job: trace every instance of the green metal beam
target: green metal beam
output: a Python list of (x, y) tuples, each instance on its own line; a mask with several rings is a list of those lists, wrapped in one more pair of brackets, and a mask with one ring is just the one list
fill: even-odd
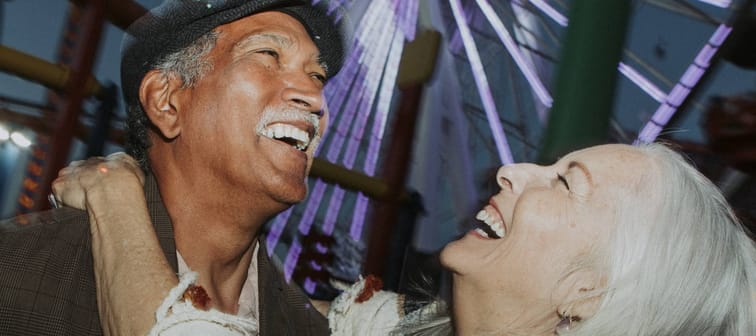
[(631, 2), (627, 0), (573, 0), (568, 14), (570, 19), (557, 76), (554, 105), (551, 111), (538, 160), (542, 163), (550, 163), (555, 161), (561, 156), (574, 150), (605, 142), (607, 137), (618, 71), (617, 67), (621, 57), (624, 39), (631, 9)]

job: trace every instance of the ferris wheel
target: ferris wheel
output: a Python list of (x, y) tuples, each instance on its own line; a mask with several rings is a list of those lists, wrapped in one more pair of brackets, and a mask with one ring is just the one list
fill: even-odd
[[(483, 186), (489, 182), (490, 169), (506, 163), (537, 160), (551, 113), (560, 102), (555, 80), (564, 61), (565, 43), (575, 12), (569, 9), (582, 1), (546, 0), (519, 0), (505, 1), (471, 0), (428, 1), (412, 0), (333, 0), (329, 3), (335, 18), (348, 20), (353, 29), (352, 51), (341, 74), (325, 89), (332, 115), (331, 129), (324, 139), (319, 155), (324, 160), (373, 177), (377, 174), (390, 125), (398, 100), (395, 87), (405, 42), (413, 41), (419, 33), (416, 27), (441, 30), (444, 38), (436, 65), (435, 79), (428, 86), (416, 141), (414, 164), (423, 166), (422, 160), (433, 161), (424, 165), (425, 181), (414, 184), (427, 204), (438, 205), (422, 220), (454, 229), (469, 205), (490, 194)], [(618, 60), (614, 60), (609, 78), (617, 78), (617, 99), (607, 112), (612, 136), (620, 142), (652, 142), (665, 128), (679, 110), (700, 109), (701, 105), (692, 95), (732, 32), (734, 19), (743, 8), (750, 8), (752, 1), (702, 0), (602, 1), (602, 6), (617, 7), (614, 13), (628, 22), (615, 30), (619, 35)], [(343, 261), (328, 270), (344, 278), (356, 278), (363, 263), (372, 201), (367, 195), (316, 179), (310, 182), (310, 195), (306, 201), (270, 221), (267, 248), (281, 257), (287, 278), (291, 280), (306, 254), (317, 255), (335, 245)], [(612, 47), (603, 41), (591, 41), (590, 51), (597, 55)], [(298, 279), (311, 294), (319, 284), (312, 277)], [(302, 238), (314, 234), (323, 238), (309, 248)], [(304, 267), (319, 270), (325, 267), (309, 259)], [(611, 96), (615, 90), (609, 88), (595, 96)], [(592, 116), (582, 115), (576, 118), (581, 123)], [(425, 158), (417, 156), (417, 152), (428, 153)], [(586, 83), (570, 83), (579, 88)], [(601, 14), (594, 9), (590, 15)]]

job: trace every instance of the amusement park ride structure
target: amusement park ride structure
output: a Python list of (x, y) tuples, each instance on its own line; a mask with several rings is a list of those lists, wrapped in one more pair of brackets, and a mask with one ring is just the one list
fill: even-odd
[[(701, 86), (722, 59), (753, 70), (754, 53), (752, 39), (756, 31), (754, 1), (717, 1), (647, 0), (643, 3), (700, 16), (717, 27), (677, 83), (671, 82), (668, 94), (653, 84), (638, 71), (626, 59), (630, 54), (637, 64), (644, 65), (625, 49), (625, 36), (633, 9), (630, 1), (569, 0), (569, 13), (565, 16), (544, 0), (498, 2), (483, 0), (448, 0), (437, 6), (446, 18), (446, 33), (417, 28), (419, 8), (431, 6), (424, 0), (329, 0), (332, 9), (362, 7), (360, 25), (355, 28), (352, 52), (340, 76), (325, 88), (334, 118), (332, 130), (327, 134), (311, 172), (311, 199), (271, 221), (268, 226), (268, 252), (279, 255), (287, 278), (299, 281), (312, 294), (332, 271), (344, 277), (356, 277), (355, 271), (335, 271), (328, 256), (336, 244), (358, 256), (350, 258), (360, 264), (357, 271), (390, 277), (401, 271), (401, 265), (389, 264), (390, 242), (397, 239), (397, 232), (413, 233), (396, 220), (403, 208), (414, 201), (407, 183), (426, 88), (436, 74), (443, 47), (465, 65), (458, 72), (467, 85), (460, 90), (477, 102), (465, 105), (487, 124), (488, 145), (495, 165), (523, 160), (523, 153), (511, 153), (505, 128), (525, 134), (524, 124), (508, 125), (485, 70), (491, 62), (476, 42), (483, 33), (506, 48), (510, 77), (517, 77), (525, 89), (512, 95), (513, 101), (531, 95), (543, 131), (539, 132), (538, 156), (525, 159), (549, 162), (574, 149), (609, 140), (616, 84), (620, 75), (634, 83), (660, 105), (643, 129), (630, 133), (636, 142), (650, 142), (676, 121), (675, 112), (688, 110)], [(0, 70), (51, 88), (45, 104), (34, 105), (44, 113), (37, 118), (4, 107), (14, 98), (0, 98), (0, 119), (25, 126), (39, 134), (32, 148), (19, 202), (19, 212), (45, 210), (51, 182), (66, 163), (74, 137), (88, 139), (89, 155), (101, 155), (104, 142), (122, 143), (123, 130), (110, 127), (116, 97), (115, 86), (101, 83), (91, 74), (103, 27), (107, 22), (124, 29), (147, 10), (133, 0), (73, 0), (55, 64), (5, 46), (0, 46)], [(711, 100), (706, 116), (707, 151), (718, 154), (733, 169), (728, 176), (740, 178), (756, 172), (756, 99), (752, 94)], [(502, 11), (509, 13), (512, 21), (521, 9), (540, 19), (543, 35), (560, 35), (549, 31), (554, 26), (564, 30), (553, 92), (549, 92), (544, 69), (538, 69), (532, 55), (548, 60), (548, 54), (527, 43), (528, 38), (538, 39), (532, 28), (520, 23), (502, 22)], [(100, 105), (96, 127), (86, 128), (80, 121), (85, 98), (96, 97)], [(688, 2), (726, 8), (731, 17), (724, 22), (714, 21)]]

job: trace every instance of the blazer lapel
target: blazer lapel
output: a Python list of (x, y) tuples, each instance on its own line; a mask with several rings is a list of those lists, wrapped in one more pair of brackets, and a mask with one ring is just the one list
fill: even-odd
[(259, 327), (261, 336), (268, 335), (275, 335), (276, 333), (289, 334), (280, 329), (286, 327), (278, 323), (285, 310), (281, 305), (283, 301), (282, 295), (284, 287), (277, 275), (277, 272), (268, 255), (265, 240), (262, 235), (258, 240), (259, 245), (257, 261), (258, 265), (258, 286), (259, 308)]
[(178, 272), (178, 267), (173, 226), (160, 194), (154, 175), (148, 173), (145, 177), (145, 185), (144, 189), (149, 213), (158, 238), (159, 242), (168, 262), (171, 266), (174, 272)]

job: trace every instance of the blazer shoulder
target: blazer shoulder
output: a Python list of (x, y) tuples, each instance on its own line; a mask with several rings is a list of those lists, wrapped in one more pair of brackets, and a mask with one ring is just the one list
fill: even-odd
[(0, 220), (0, 234), (4, 234), (21, 233), (43, 229), (50, 229), (49, 225), (65, 226), (64, 229), (69, 229), (73, 226), (82, 226), (88, 229), (88, 218), (86, 212), (84, 211), (68, 207), (61, 207), (61, 208), (44, 211), (25, 214), (2, 220)]
[(60, 208), (49, 211), (29, 214), (5, 220), (0, 222), (0, 293), (0, 334), (19, 335), (102, 335), (97, 313), (96, 296), (91, 249), (91, 236), (86, 212), (68, 208)]
[(91, 240), (87, 212), (65, 207), (47, 211), (27, 214), (0, 221), (0, 268), (5, 268), (9, 261), (15, 263), (21, 260), (39, 260), (60, 257), (69, 257), (80, 256), (83, 251), (90, 252)]

